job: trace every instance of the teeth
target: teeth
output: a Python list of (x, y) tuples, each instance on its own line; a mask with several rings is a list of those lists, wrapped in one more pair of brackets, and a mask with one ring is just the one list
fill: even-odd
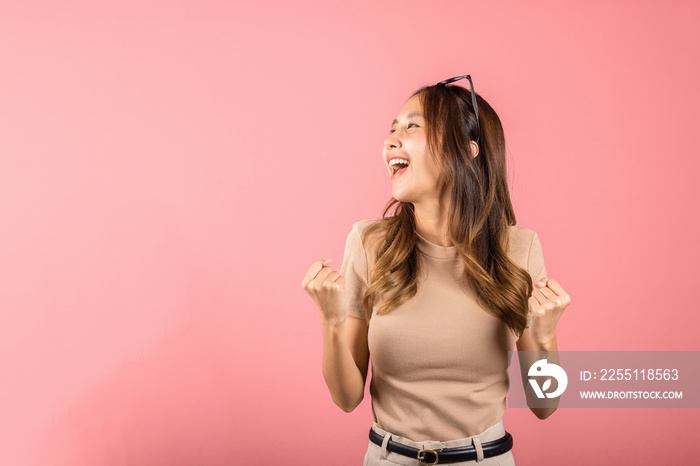
[(399, 164), (409, 165), (410, 163), (407, 159), (397, 158), (393, 158), (389, 163), (389, 164), (392, 168), (394, 165), (401, 163)]
[(389, 165), (391, 169), (392, 169), (394, 174), (398, 172), (400, 170), (410, 165), (410, 163), (407, 159), (399, 158), (395, 158), (390, 160)]

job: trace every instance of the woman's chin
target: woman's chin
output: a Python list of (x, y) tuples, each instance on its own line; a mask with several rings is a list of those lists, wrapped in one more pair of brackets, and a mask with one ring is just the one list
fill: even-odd
[(410, 197), (400, 191), (392, 191), (392, 197), (397, 200), (403, 202), (411, 202)]

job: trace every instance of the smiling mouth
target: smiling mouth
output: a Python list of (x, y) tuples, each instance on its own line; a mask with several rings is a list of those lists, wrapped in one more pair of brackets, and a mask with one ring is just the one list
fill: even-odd
[(410, 162), (406, 161), (395, 161), (397, 162), (392, 161), (390, 164), (390, 167), (392, 171), (392, 175), (397, 173), (407, 168), (410, 164)]

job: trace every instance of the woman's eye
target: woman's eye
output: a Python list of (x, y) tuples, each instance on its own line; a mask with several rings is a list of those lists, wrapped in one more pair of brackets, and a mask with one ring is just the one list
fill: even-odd
[[(407, 128), (409, 128), (413, 126), (419, 127), (418, 126), (418, 125), (414, 123), (409, 123), (407, 126)], [(391, 133), (395, 132), (395, 129), (393, 128), (389, 130), (390, 135)]]

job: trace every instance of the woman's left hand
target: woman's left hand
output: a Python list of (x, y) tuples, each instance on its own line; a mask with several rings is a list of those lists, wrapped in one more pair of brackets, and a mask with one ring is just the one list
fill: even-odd
[(556, 325), (563, 312), (570, 303), (571, 299), (564, 289), (557, 281), (552, 279), (542, 278), (536, 282), (531, 296), (528, 300), (529, 310), (528, 322), (530, 334), (534, 340), (540, 343), (546, 343), (550, 342), (556, 338)]

